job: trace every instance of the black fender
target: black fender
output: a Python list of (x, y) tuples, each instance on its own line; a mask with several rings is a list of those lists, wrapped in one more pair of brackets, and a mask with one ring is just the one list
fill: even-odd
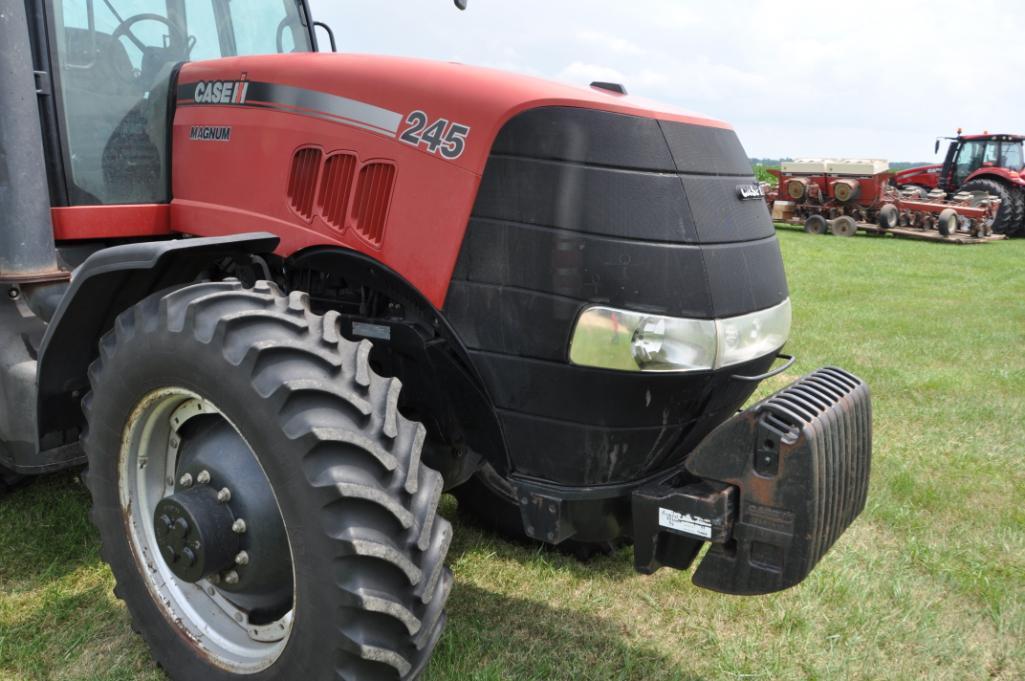
[(79, 429), (84, 422), (79, 401), (88, 389), (87, 369), (98, 353), (98, 340), (110, 329), (119, 314), (153, 292), (192, 282), (218, 262), (228, 258), (272, 253), (280, 239), (271, 233), (247, 233), (222, 237), (177, 239), (126, 244), (107, 248), (92, 254), (73, 274), (71, 282), (46, 330), (39, 351), (37, 379), (37, 428), (42, 452), (45, 435)]
[[(503, 474), (510, 469), (504, 435), (490, 396), (458, 334), (445, 317), (417, 288), (400, 274), (370, 256), (340, 247), (314, 247), (290, 256), (285, 263), (290, 285), (307, 291), (308, 273), (340, 275), (351, 285), (364, 286), (401, 304), (406, 313), (405, 319), (360, 318), (342, 313), (342, 334), (352, 338), (366, 337), (375, 344), (371, 360), (388, 355), (391, 364), (384, 371), (400, 378), (405, 386), (404, 395), (414, 397), (418, 419), (453, 446), (440, 449), (425, 448), (423, 456), (426, 463), (443, 474), (447, 489), (462, 483), (478, 469), (481, 457)], [(361, 321), (379, 329), (371, 335), (360, 330)], [(315, 300), (321, 297), (309, 291)]]

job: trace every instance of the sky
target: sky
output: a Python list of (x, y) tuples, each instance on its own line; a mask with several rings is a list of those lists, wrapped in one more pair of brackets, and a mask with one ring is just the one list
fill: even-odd
[(1025, 132), (1025, 87), (1021, 84), (1025, 53), (1025, 2), (1014, 0), (949, 1), (861, 0), (854, 2), (784, 0), (472, 0), (464, 13), (447, 0), (309, 0), (316, 19), (330, 23), (338, 38), (340, 51), (422, 57), (498, 68), (585, 86), (595, 80), (621, 82), (629, 92), (732, 123), (750, 156), (766, 158), (824, 156), (884, 158), (893, 161), (932, 161), (934, 138), (957, 132)]

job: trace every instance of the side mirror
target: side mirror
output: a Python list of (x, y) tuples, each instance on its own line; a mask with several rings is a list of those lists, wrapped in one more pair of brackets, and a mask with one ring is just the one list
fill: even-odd
[(327, 33), (329, 40), (332, 52), (338, 52), (335, 36), (330, 26), (322, 21), (315, 21), (313, 24), (315, 28), (321, 28)]
[(934, 155), (937, 154), (940, 146), (940, 140), (937, 138), (935, 142), (934, 149)]
[(466, 10), (468, 0), (454, 0), (456, 7), (460, 10)]

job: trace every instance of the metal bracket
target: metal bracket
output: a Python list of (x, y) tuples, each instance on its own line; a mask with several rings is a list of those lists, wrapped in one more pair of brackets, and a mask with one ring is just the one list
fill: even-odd
[(776, 359), (784, 359), (787, 361), (782, 365), (765, 373), (753, 376), (731, 375), (731, 379), (748, 382), (759, 382), (768, 378), (781, 374), (792, 366), (796, 360), (795, 356), (778, 353)]
[(50, 76), (47, 71), (34, 71), (33, 73), (35, 78), (36, 94), (40, 96), (50, 96), (53, 94)]

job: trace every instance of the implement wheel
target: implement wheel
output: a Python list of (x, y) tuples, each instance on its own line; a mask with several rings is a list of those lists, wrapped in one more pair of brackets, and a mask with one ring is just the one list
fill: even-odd
[(940, 234), (945, 237), (956, 234), (958, 227), (959, 220), (957, 212), (951, 208), (947, 208), (940, 212), (937, 221), (937, 228)]
[(823, 215), (815, 214), (807, 217), (804, 224), (804, 231), (805, 231), (811, 234), (822, 234), (826, 232), (828, 223)]
[(837, 236), (848, 237), (854, 236), (858, 231), (857, 223), (851, 216), (840, 216), (831, 221), (831, 230), (833, 234)]
[(376, 375), (368, 366), (369, 341), (351, 342), (339, 336), (338, 313), (312, 314), (305, 293), (284, 294), (266, 281), (247, 291), (237, 282), (201, 283), (149, 297), (120, 315), (100, 344), (99, 357), (90, 368), (91, 392), (83, 402), (89, 426), (85, 437), (93, 520), (101, 534), (103, 559), (109, 563), (134, 624), (167, 674), (174, 680), (241, 681), (348, 679), (413, 679), (421, 672), (442, 632), (451, 576), (443, 564), (452, 534), (449, 522), (435, 515), (442, 488), (442, 476), (419, 462), (425, 429), (397, 413), (400, 382)]
[(898, 224), (900, 216), (899, 212), (896, 206), (892, 204), (884, 204), (879, 210), (877, 218), (877, 222), (880, 228), (886, 230), (895, 228)]

